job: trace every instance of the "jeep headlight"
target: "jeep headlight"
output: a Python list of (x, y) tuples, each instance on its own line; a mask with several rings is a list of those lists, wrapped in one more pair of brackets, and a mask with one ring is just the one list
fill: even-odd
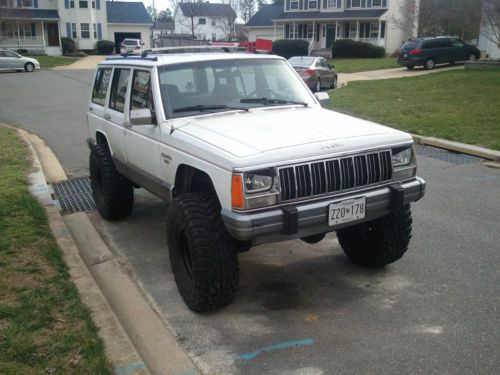
[(265, 191), (270, 190), (273, 185), (273, 175), (272, 170), (266, 169), (262, 170), (254, 171), (245, 173), (245, 189), (247, 193), (252, 193), (261, 192)]
[(407, 180), (415, 177), (416, 173), (416, 162), (414, 156), (413, 146), (404, 146), (406, 147), (394, 148), (392, 151), (392, 158), (394, 170), (394, 180), (396, 181)]
[(278, 204), (279, 184), (275, 168), (263, 169), (241, 173), (237, 172), (233, 174), (232, 183), (232, 206), (236, 209), (254, 209), (272, 206)]
[(412, 157), (413, 152), (413, 148), (411, 146), (404, 149), (395, 149), (394, 148), (392, 157), (393, 165), (394, 167), (407, 165), (410, 164)]

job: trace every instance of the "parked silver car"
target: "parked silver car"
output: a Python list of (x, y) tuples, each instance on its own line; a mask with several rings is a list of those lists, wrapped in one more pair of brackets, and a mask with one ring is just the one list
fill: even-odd
[(40, 64), (36, 59), (28, 57), (23, 56), (13, 51), (0, 49), (0, 70), (16, 70), (21, 71), (32, 72), (36, 69), (40, 69)]
[(128, 53), (129, 54), (140, 54), (144, 51), (144, 47), (145, 43), (141, 42), (141, 40), (137, 39), (129, 39), (127, 38), (122, 41), (120, 45), (120, 54), (123, 55)]
[(330, 65), (327, 60), (322, 57), (306, 56), (294, 56), (287, 60), (290, 64), (297, 72), (312, 91), (317, 92), (325, 87), (330, 88), (336, 88), (337, 84), (337, 74), (334, 66)]

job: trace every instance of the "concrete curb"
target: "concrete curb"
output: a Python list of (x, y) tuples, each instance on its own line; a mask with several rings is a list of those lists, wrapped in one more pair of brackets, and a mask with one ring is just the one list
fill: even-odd
[(413, 139), (416, 144), (421, 144), (444, 149), (456, 152), (470, 155), (489, 160), (495, 162), (500, 162), (500, 151), (493, 150), (481, 147), (442, 139), (433, 137), (425, 137), (416, 135), (412, 135)]
[(45, 207), (51, 228), (58, 244), (62, 250), (72, 278), (78, 289), (83, 301), (91, 310), (92, 316), (104, 341), (108, 357), (114, 366), (116, 374), (169, 374), (176, 375), (183, 374), (196, 375), (200, 372), (155, 311), (134, 281), (126, 267), (108, 248), (90, 221), (86, 214), (82, 213), (62, 217), (53, 202), (48, 182), (55, 182), (68, 179), (63, 169), (55, 156), (39, 137), (22, 130), (10, 127), (18, 132), (31, 150), (33, 161), (34, 172), (29, 176), (32, 192)]

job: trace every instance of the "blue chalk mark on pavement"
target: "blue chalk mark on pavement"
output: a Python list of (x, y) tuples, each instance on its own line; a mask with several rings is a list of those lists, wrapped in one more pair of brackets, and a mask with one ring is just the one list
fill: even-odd
[(314, 344), (314, 340), (310, 338), (305, 338), (307, 339), (293, 340), (275, 344), (258, 349), (252, 352), (247, 353), (235, 356), (237, 359), (244, 360), (251, 360), (263, 353), (268, 352), (290, 348), (292, 347), (309, 346)]
[(134, 364), (122, 367), (115, 369), (115, 373), (118, 375), (121, 375), (129, 373), (135, 371), (135, 370), (146, 369), (146, 366), (142, 363), (136, 363), (138, 364)]

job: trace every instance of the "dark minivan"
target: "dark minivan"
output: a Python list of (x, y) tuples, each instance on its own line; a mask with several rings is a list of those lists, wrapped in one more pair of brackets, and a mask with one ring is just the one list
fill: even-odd
[(435, 65), (448, 63), (453, 64), (460, 61), (473, 60), (479, 59), (480, 55), (480, 51), (475, 47), (467, 44), (459, 39), (447, 37), (438, 37), (434, 38), (422, 38), (409, 40), (402, 45), (399, 52), (398, 63), (412, 70), (416, 66), (422, 66), (426, 69), (433, 69)]

